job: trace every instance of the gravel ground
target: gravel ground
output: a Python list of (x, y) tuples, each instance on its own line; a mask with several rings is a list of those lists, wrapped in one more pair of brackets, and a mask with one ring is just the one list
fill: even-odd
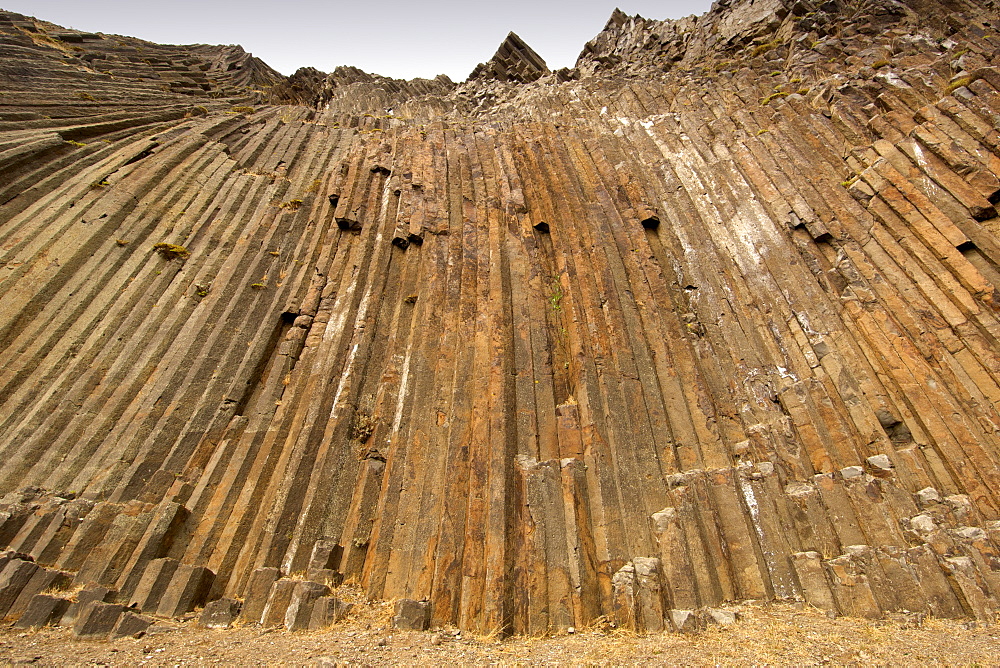
[(399, 632), (389, 626), (390, 607), (386, 604), (360, 605), (352, 617), (323, 632), (295, 632), (246, 626), (225, 630), (198, 629), (195, 618), (156, 624), (142, 637), (103, 642), (75, 641), (67, 629), (49, 628), (30, 633), (9, 629), (0, 631), (0, 664), (29, 664), (49, 666), (102, 666), (312, 665), (469, 664), (758, 665), (870, 665), (935, 664), (972, 666), (1000, 665), (1000, 628), (931, 618), (918, 624), (900, 619), (876, 621), (828, 617), (818, 610), (785, 604), (732, 606), (740, 614), (737, 624), (685, 635), (669, 633), (640, 636), (599, 626), (569, 634), (537, 638), (516, 637), (503, 640), (471, 636), (450, 628), (423, 632)]

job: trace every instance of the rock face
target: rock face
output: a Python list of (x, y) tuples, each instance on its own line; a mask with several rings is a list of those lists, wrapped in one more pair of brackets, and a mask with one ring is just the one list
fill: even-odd
[[(837, 614), (875, 616), (903, 611), (992, 620), (1000, 599), (1000, 299), (1000, 217), (1000, 31), (996, 4), (963, 0), (720, 0), (706, 16), (659, 22), (616, 12), (570, 70), (554, 72), (514, 37), (467, 81), (395, 81), (349, 68), (282, 77), (237, 47), (161, 46), (129, 38), (69, 31), (20, 15), (0, 12), (0, 544), (0, 592), (9, 610), (32, 610), (31, 626), (54, 622), (63, 608), (45, 583), (66, 580), (95, 599), (65, 612), (84, 635), (107, 636), (131, 602), (145, 615), (179, 615), (221, 598), (243, 601), (243, 620), (305, 629), (336, 621), (326, 587), (351, 579), (374, 598), (421, 601), (432, 625), (532, 634), (587, 625), (603, 614), (648, 631), (730, 622), (722, 603), (738, 599), (801, 599)], [(288, 616), (302, 573), (316, 581)]]

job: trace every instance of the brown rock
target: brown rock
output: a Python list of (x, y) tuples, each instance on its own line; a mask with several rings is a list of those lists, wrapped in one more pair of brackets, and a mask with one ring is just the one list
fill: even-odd
[(37, 565), (31, 562), (18, 559), (12, 559), (5, 565), (0, 573), (0, 616), (6, 616), (22, 591), (39, 569)]
[(207, 628), (218, 629), (230, 627), (236, 619), (239, 614), (241, 605), (239, 601), (227, 598), (221, 598), (206, 604), (199, 618), (198, 625)]
[(429, 628), (431, 611), (431, 607), (428, 601), (416, 601), (409, 599), (401, 599), (396, 602), (394, 607), (393, 626), (398, 629), (423, 631)]
[(283, 579), (273, 583), (260, 619), (260, 624), (266, 627), (272, 627), (284, 624), (287, 611), (298, 581)]
[(147, 565), (143, 574), (129, 600), (129, 605), (134, 605), (140, 610), (152, 612), (156, 610), (170, 583), (179, 564), (175, 559), (163, 558), (150, 561)]
[(260, 623), (265, 609), (268, 603), (272, 588), (280, 576), (280, 571), (275, 568), (261, 568), (252, 573), (240, 614), (241, 619), (254, 623)]
[(0, 547), (0, 608), (10, 619), (31, 612), (33, 628), (61, 604), (38, 597), (69, 572), (86, 591), (64, 616), (75, 622), (93, 601), (134, 604), (146, 615), (185, 616), (210, 599), (244, 600), (244, 622), (321, 627), (342, 613), (322, 587), (357, 581), (372, 598), (409, 601), (401, 625), (458, 624), (471, 631), (539, 635), (589, 627), (604, 615), (636, 631), (701, 627), (730, 600), (802, 600), (836, 615), (876, 616), (904, 609), (946, 618), (991, 618), (999, 596), (1000, 448), (1000, 220), (1000, 71), (991, 60), (1000, 39), (995, 3), (920, 0), (850, 3), (726, 0), (699, 17), (660, 21), (615, 11), (570, 69), (554, 72), (514, 33), (463, 83), (434, 79), (397, 80), (348, 67), (283, 76), (236, 46), (162, 45), (65, 29), (0, 11)]
[(215, 576), (213, 572), (204, 567), (181, 564), (177, 568), (159, 603), (155, 615), (162, 617), (174, 617), (191, 611), (204, 603), (209, 593)]
[(344, 602), (333, 596), (321, 596), (314, 601), (309, 626), (309, 630), (322, 630), (343, 619), (350, 613), (353, 608), (353, 604)]
[(152, 625), (154, 619), (126, 610), (118, 619), (111, 633), (111, 639), (126, 637), (138, 638), (145, 634), (146, 630)]
[(58, 624), (69, 607), (71, 601), (54, 596), (42, 594), (34, 595), (25, 610), (18, 620), (14, 625), (15, 628), (26, 629), (35, 629), (50, 625)]
[(76, 600), (72, 602), (61, 620), (61, 625), (66, 626), (73, 626), (78, 616), (93, 602), (109, 602), (115, 597), (116, 592), (105, 587), (89, 587), (77, 593)]
[(319, 583), (307, 581), (301, 581), (296, 583), (291, 596), (284, 619), (285, 629), (290, 630), (305, 630), (309, 629), (313, 614), (314, 604), (317, 599), (330, 593), (330, 587)]
[(98, 640), (109, 638), (123, 614), (128, 610), (125, 605), (105, 603), (98, 601), (94, 601), (87, 604), (77, 613), (73, 622), (72, 631), (74, 636), (81, 639)]

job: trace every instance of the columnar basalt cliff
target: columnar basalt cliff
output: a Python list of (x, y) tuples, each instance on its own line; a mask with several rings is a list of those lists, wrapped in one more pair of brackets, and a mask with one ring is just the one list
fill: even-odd
[[(705, 16), (661, 22), (615, 12), (572, 69), (553, 71), (515, 34), (467, 80), (395, 80), (348, 68), (283, 77), (238, 47), (156, 45), (131, 38), (77, 32), (11, 13), (0, 14), (0, 525), (0, 613), (36, 625), (61, 619), (86, 637), (137, 628), (145, 615), (173, 616), (204, 605), (251, 622), (320, 627), (342, 615), (334, 589), (344, 578), (359, 583), (373, 599), (403, 599), (398, 623), (532, 634), (590, 624), (602, 615), (642, 630), (684, 629), (719, 616), (711, 609), (738, 599), (798, 599), (842, 615), (877, 616), (902, 610), (991, 621), (1000, 607), (1000, 223), (1000, 14), (993, 2), (963, 0), (720, 0)], [(57, 586), (84, 589), (69, 610)]]

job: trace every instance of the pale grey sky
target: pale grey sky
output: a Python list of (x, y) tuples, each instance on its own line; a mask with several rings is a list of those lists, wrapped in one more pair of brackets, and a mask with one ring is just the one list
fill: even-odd
[(617, 4), (625, 13), (658, 19), (675, 18), (707, 12), (712, 0), (510, 0), (482, 3), (445, 0), (367, 2), (339, 0), (229, 1), (203, 0), (0, 0), (0, 7), (81, 30), (127, 35), (161, 43), (239, 44), (286, 75), (305, 65), (329, 72), (339, 65), (352, 65), (370, 72), (398, 78), (432, 77), (442, 72), (457, 81), (465, 79), (477, 63), (489, 59), (509, 31), (517, 32), (553, 69), (572, 65), (584, 44), (601, 30)]

